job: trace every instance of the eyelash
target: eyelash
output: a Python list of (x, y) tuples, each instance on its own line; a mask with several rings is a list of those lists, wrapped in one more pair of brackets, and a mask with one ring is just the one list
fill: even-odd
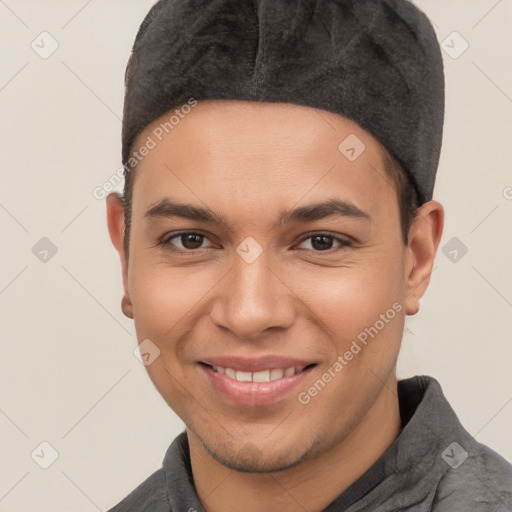
[[(171, 240), (187, 235), (199, 235), (207, 239), (209, 238), (203, 233), (192, 231), (186, 231), (168, 236), (158, 243), (158, 246), (161, 246), (163, 250), (179, 254), (193, 254), (204, 249), (178, 250), (170, 242)], [(335, 241), (340, 243), (341, 247), (339, 250), (353, 246), (353, 242), (326, 232), (319, 232), (308, 235), (299, 242), (300, 245), (307, 240), (317, 237), (325, 236), (326, 237), (331, 238)], [(311, 249), (302, 249), (304, 250), (318, 254), (331, 254), (336, 250), (335, 248), (322, 251)]]

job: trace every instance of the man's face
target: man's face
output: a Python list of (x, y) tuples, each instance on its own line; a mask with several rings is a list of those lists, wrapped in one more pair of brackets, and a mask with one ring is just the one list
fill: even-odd
[[(139, 137), (133, 148), (140, 148), (150, 135), (158, 143), (138, 165), (134, 181), (129, 258), (124, 285), (131, 301), (138, 341), (150, 339), (161, 353), (147, 368), (150, 377), (166, 401), (213, 456), (227, 466), (241, 470), (273, 470), (285, 468), (339, 446), (370, 412), (393, 398), (385, 384), (392, 383), (407, 309), (407, 291), (404, 276), (405, 248), (402, 241), (397, 196), (390, 179), (386, 176), (377, 142), (356, 124), (332, 113), (294, 105), (232, 101), (200, 101), (159, 143), (152, 132), (168, 115), (150, 125)], [(165, 200), (215, 212), (227, 223), (146, 213)], [(281, 215), (333, 200), (353, 205), (342, 214), (326, 209), (291, 218)], [(243, 382), (249, 378), (263, 382)]]

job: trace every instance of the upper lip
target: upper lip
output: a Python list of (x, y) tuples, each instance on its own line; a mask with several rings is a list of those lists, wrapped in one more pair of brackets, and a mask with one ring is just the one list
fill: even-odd
[(314, 361), (308, 360), (285, 357), (277, 355), (268, 355), (256, 358), (233, 356), (221, 356), (209, 357), (201, 360), (200, 362), (211, 366), (226, 368), (230, 368), (241, 371), (252, 372), (256, 372), (271, 369), (286, 369), (291, 367), (295, 367), (296, 371), (300, 371), (309, 365), (314, 364)]

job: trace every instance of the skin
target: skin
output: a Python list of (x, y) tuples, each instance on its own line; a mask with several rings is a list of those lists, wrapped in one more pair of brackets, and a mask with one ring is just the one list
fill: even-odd
[[(329, 112), (296, 105), (217, 100), (200, 102), (138, 165), (135, 176), (128, 262), (123, 251), (123, 206), (118, 193), (107, 197), (107, 219), (111, 240), (121, 259), (124, 289), (123, 312), (134, 320), (139, 342), (149, 337), (162, 353), (146, 370), (162, 397), (186, 424), (195, 486), (207, 512), (244, 510), (321, 511), (377, 461), (401, 431), (396, 384), (396, 365), (406, 315), (414, 315), (427, 288), (443, 228), (444, 210), (436, 200), (424, 204), (411, 228), (407, 247), (402, 243), (396, 190), (385, 172), (376, 140), (354, 122)], [(259, 407), (239, 406), (228, 403), (209, 385), (197, 363), (204, 357), (229, 354), (252, 357), (270, 354), (308, 359), (316, 364), (299, 387), (277, 403)], [(296, 396), (311, 387), (351, 345), (352, 341), (398, 301), (403, 309), (305, 406)], [(275, 224), (280, 212), (333, 198), (349, 201), (370, 215), (370, 220), (335, 215), (315, 221)], [(178, 218), (147, 219), (144, 212), (167, 195), (177, 201), (218, 211), (229, 223), (230, 229), (214, 223)], [(351, 163), (337, 148), (350, 133), (356, 135), (367, 148)], [(206, 235), (194, 247), (178, 236), (168, 243), (190, 255), (167, 252), (158, 242), (184, 230)], [(250, 265), (235, 250), (250, 235), (264, 250)], [(313, 236), (319, 232), (354, 241), (347, 247), (330, 237), (324, 250)], [(166, 116), (147, 127), (133, 147), (139, 147)]]

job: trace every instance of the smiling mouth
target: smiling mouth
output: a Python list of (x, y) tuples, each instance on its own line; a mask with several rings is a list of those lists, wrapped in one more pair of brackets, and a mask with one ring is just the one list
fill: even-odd
[(280, 380), (287, 377), (291, 377), (317, 365), (314, 363), (304, 366), (298, 367), (294, 367), (265, 369), (260, 371), (252, 372), (239, 370), (232, 368), (226, 368), (216, 365), (207, 364), (202, 362), (201, 364), (209, 368), (214, 372), (236, 381), (241, 382), (260, 382), (262, 383)]

